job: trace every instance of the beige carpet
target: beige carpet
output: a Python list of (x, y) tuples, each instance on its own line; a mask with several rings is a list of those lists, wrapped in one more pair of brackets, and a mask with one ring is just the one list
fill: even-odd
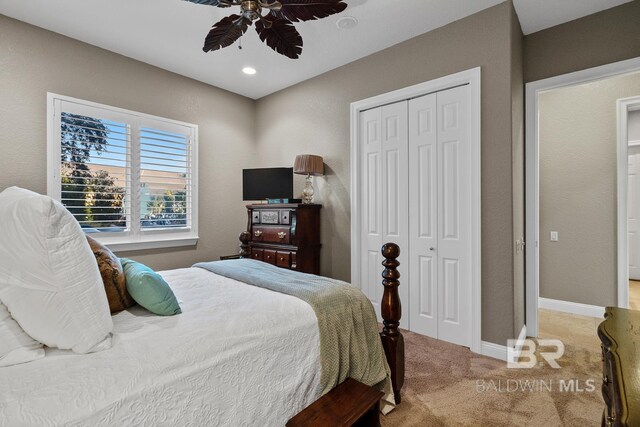
[(629, 308), (635, 310), (640, 310), (640, 281), (633, 280), (629, 280)]
[[(602, 370), (596, 327), (599, 319), (540, 310), (540, 338), (559, 338), (565, 343), (565, 355), (557, 361), (562, 368), (554, 369), (546, 365), (527, 369), (508, 369), (505, 362), (472, 353), (467, 349), (406, 331), (406, 376), (402, 404), (381, 420), (383, 426), (568, 426), (599, 426), (604, 404), (600, 394)], [(569, 380), (578, 380), (579, 387), (586, 387), (586, 380), (593, 380), (595, 388), (592, 392), (562, 391), (559, 384), (561, 379), (568, 385)], [(539, 386), (532, 391), (514, 388), (523, 387), (523, 383), (516, 380), (538, 381)], [(546, 390), (549, 384), (552, 390)]]

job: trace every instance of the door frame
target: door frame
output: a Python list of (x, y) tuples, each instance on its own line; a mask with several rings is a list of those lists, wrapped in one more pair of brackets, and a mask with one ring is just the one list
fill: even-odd
[[(526, 255), (526, 318), (527, 336), (538, 337), (539, 273), (539, 130), (538, 98), (541, 93), (549, 90), (581, 84), (640, 71), (640, 57), (539, 80), (526, 83), (525, 118), (526, 135), (525, 144), (525, 171), (526, 237), (527, 246)], [(626, 144), (620, 149), (620, 128), (618, 132), (617, 211), (617, 264), (618, 272), (617, 276), (618, 306), (626, 307), (628, 303), (627, 263), (626, 210), (627, 203), (626, 196), (627, 151)], [(624, 164), (621, 168), (621, 159), (624, 159)]]
[(357, 184), (360, 171), (360, 150), (358, 142), (360, 137), (360, 113), (366, 110), (418, 97), (464, 85), (469, 85), (471, 102), (469, 107), (471, 150), (471, 177), (473, 184), (471, 188), (471, 228), (472, 232), (471, 241), (472, 250), (471, 259), (472, 292), (471, 299), (471, 351), (481, 354), (481, 210), (481, 67), (474, 68), (394, 91), (352, 103), (350, 107), (351, 137), (350, 147), (351, 165), (351, 282), (360, 288), (361, 254), (360, 236), (361, 224), (360, 218), (362, 195), (362, 190)]
[(617, 211), (617, 218), (618, 260), (617, 264), (618, 272), (617, 306), (623, 308), (628, 308), (629, 301), (628, 240), (628, 217), (627, 212), (628, 206), (628, 112), (640, 110), (640, 96), (636, 96), (617, 100)]

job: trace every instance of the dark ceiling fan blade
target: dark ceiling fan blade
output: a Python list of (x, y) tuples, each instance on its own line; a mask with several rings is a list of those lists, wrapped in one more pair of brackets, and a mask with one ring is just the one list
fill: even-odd
[(348, 5), (341, 0), (279, 0), (282, 6), (280, 10), (271, 10), (271, 15), (294, 22), (321, 19), (345, 10)]
[(203, 51), (207, 52), (217, 50), (228, 46), (232, 44), (244, 34), (251, 23), (249, 19), (234, 14), (224, 18), (213, 26), (213, 27), (205, 39)]
[[(256, 31), (258, 32), (260, 39), (277, 52), (292, 59), (297, 59), (302, 52), (303, 41), (301, 36), (291, 22), (281, 19), (270, 19), (262, 19), (256, 22)], [(272, 26), (265, 25), (264, 21), (270, 22)]]
[(229, 7), (233, 4), (230, 1), (226, 0), (184, 0), (192, 3), (204, 5), (215, 6), (223, 8), (225, 7)]

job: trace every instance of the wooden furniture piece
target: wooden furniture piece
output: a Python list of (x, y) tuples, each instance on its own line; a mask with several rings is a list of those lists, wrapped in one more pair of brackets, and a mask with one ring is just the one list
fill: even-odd
[(254, 204), (247, 205), (248, 221), (247, 229), (249, 233), (249, 247), (251, 258), (270, 263), (280, 267), (313, 274), (320, 274), (320, 213), (321, 205), (317, 204)]
[(348, 379), (299, 413), (287, 422), (286, 427), (347, 427), (351, 426), (366, 427), (380, 427), (379, 417), (380, 401), (384, 393), (348, 377)]
[(640, 311), (631, 310), (612, 307), (607, 307), (605, 311), (605, 320), (598, 326), (598, 335), (602, 343), (603, 376), (602, 393), (606, 405), (602, 420), (602, 426), (640, 426)]

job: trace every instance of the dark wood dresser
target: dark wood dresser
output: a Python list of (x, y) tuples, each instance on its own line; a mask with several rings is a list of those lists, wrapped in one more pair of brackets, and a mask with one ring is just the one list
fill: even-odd
[(251, 233), (249, 242), (251, 258), (270, 263), (282, 267), (307, 273), (320, 274), (320, 213), (321, 205), (317, 204), (247, 204), (248, 220), (247, 230)]
[(602, 393), (606, 406), (602, 421), (602, 426), (640, 426), (640, 311), (610, 307), (606, 307), (605, 320), (598, 326), (598, 335), (602, 343), (603, 377)]

